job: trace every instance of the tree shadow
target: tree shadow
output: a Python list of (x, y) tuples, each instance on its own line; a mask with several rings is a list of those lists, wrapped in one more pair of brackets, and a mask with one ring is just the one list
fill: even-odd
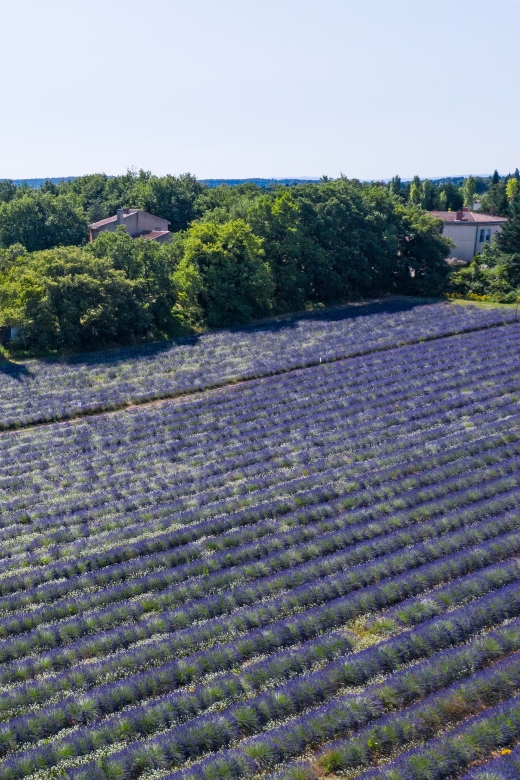
[(60, 360), (70, 365), (114, 364), (140, 356), (152, 357), (168, 351), (178, 345), (195, 344), (212, 336), (227, 333), (245, 334), (259, 332), (277, 332), (289, 329), (296, 329), (302, 321), (336, 322), (374, 316), (382, 314), (394, 314), (407, 312), (420, 307), (440, 304), (438, 299), (426, 298), (398, 297), (394, 298), (367, 300), (306, 312), (278, 316), (245, 325), (238, 325), (206, 331), (202, 333), (178, 337), (163, 341), (146, 344), (80, 354), (66, 358), (51, 358), (51, 361)]
[(336, 306), (325, 309), (319, 309), (314, 311), (280, 316), (255, 324), (244, 326), (236, 326), (228, 328), (229, 331), (246, 333), (253, 332), (279, 331), (292, 328), (297, 328), (300, 322), (305, 321), (336, 322), (347, 320), (355, 320), (383, 314), (394, 314), (408, 312), (419, 307), (437, 305), (443, 301), (430, 298), (418, 298), (394, 297), (396, 298), (368, 300)]
[(26, 364), (14, 362), (4, 357), (0, 357), (0, 376), (3, 375), (11, 377), (21, 383), (25, 378), (29, 379), (33, 376), (32, 372), (27, 368)]
[[(38, 358), (38, 363), (89, 368), (115, 365), (138, 358), (152, 358), (182, 345), (195, 345), (201, 341), (228, 334), (274, 333), (297, 328), (302, 321), (337, 322), (347, 320), (355, 320), (383, 314), (394, 314), (407, 312), (419, 307), (437, 305), (441, 302), (437, 299), (393, 297), (345, 304), (317, 310), (279, 316), (245, 325), (239, 325), (205, 331), (199, 334), (187, 335), (153, 343), (112, 348), (76, 354)], [(0, 360), (0, 373), (11, 375), (21, 381), (25, 377), (33, 377), (32, 372), (23, 364)]]

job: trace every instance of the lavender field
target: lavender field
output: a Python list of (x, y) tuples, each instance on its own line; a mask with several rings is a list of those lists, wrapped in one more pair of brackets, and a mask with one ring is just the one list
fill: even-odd
[(257, 378), (396, 346), (502, 324), (514, 319), (514, 311), (507, 309), (489, 309), (420, 300), (394, 298), (387, 301), (358, 304), (302, 316), (283, 318), (252, 327), (211, 332), (195, 337), (65, 359), (10, 361), (0, 360), (0, 430), (38, 422), (60, 420), (91, 412), (120, 408), (126, 405), (187, 394), (247, 379)]
[[(140, 400), (178, 390), (224, 385), (250, 372), (259, 378), (187, 396), (0, 434), (0, 780), (310, 780), (342, 777), (359, 780), (506, 780), (520, 776), (520, 328), (501, 312), (445, 304), (333, 320), (309, 318), (279, 331), (210, 334), (198, 343), (170, 345), (164, 353), (127, 353), (88, 403), (114, 405), (133, 394)], [(4, 423), (65, 417), (101, 366), (93, 360), (76, 368), (68, 362), (62, 378), (53, 363), (31, 363), (31, 379), (0, 376)], [(48, 405), (40, 414), (22, 403), (24, 386)]]

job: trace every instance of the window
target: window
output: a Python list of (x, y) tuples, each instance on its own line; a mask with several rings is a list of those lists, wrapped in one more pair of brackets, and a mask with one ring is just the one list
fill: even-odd
[(490, 241), (491, 239), (491, 229), (481, 229), (480, 232), (480, 242)]

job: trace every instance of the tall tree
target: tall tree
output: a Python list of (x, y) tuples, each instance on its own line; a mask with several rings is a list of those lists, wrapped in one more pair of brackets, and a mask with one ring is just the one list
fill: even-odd
[(475, 199), (476, 191), (476, 180), (472, 175), (464, 180), (462, 191), (463, 189), (464, 206), (472, 210)]
[(285, 190), (274, 195), (264, 195), (252, 203), (247, 215), (247, 219), (256, 235), (262, 237), (266, 260), (271, 270), (275, 289), (274, 298), (276, 311), (281, 312), (296, 311), (303, 308), (312, 295), (314, 276), (313, 271), (318, 268), (320, 248), (309, 236), (303, 221), (301, 204), (293, 197), (290, 191)]
[(498, 216), (507, 216), (509, 203), (506, 192), (506, 185), (504, 181), (500, 181), (496, 184), (490, 186), (487, 192), (482, 196), (480, 208), (482, 212)]
[(413, 179), (410, 187), (409, 200), (410, 204), (415, 205), (419, 205), (422, 200), (422, 189), (420, 177), (416, 175)]
[(193, 225), (185, 235), (182, 246), (184, 261), (182, 272), (187, 275), (189, 266), (193, 266), (192, 279), (200, 278), (199, 300), (202, 306), (206, 323), (211, 327), (215, 327), (246, 323), (270, 313), (272, 305), (273, 285), (270, 269), (265, 262), (261, 239), (254, 235), (249, 226), (242, 220), (237, 220), (221, 225), (207, 222)]
[(132, 338), (145, 336), (151, 329), (150, 317), (145, 303), (140, 299), (139, 284), (128, 279), (123, 271), (116, 271), (108, 260), (97, 258), (80, 247), (64, 247), (20, 256), (0, 280), (0, 305), (8, 321), (21, 326), (21, 338), (26, 345), (45, 349), (68, 348), (87, 348), (114, 342), (129, 342)]
[(86, 242), (88, 236), (86, 215), (74, 195), (55, 195), (37, 190), (0, 204), (0, 246), (6, 247), (15, 243), (20, 243), (30, 251), (41, 250), (57, 246), (76, 245)]
[(402, 185), (401, 178), (397, 175), (391, 179), (389, 185), (389, 189), (392, 194), (398, 197), (401, 197), (401, 183)]
[(519, 191), (519, 183), (517, 178), (513, 177), (508, 180), (506, 187), (506, 193), (507, 197), (510, 202), (514, 200), (518, 197)]
[(491, 184), (493, 185), (497, 185), (500, 181), (500, 177), (496, 168), (493, 174)]
[(2, 180), (0, 183), (0, 202), (8, 202), (12, 200), (17, 194), (17, 188), (12, 180)]
[(452, 243), (443, 236), (444, 225), (440, 219), (433, 219), (417, 207), (407, 206), (400, 212), (399, 239), (399, 247), (394, 265), (394, 289), (406, 294), (439, 295), (445, 290), (449, 275), (450, 269), (446, 262)]
[(497, 235), (495, 240), (498, 247), (501, 252), (507, 254), (511, 254), (520, 253), (520, 199), (513, 200), (509, 207), (509, 219), (504, 225), (501, 231)]
[(175, 232), (186, 229), (193, 220), (198, 216), (195, 205), (197, 198), (204, 191), (204, 187), (192, 174), (185, 174), (178, 177), (171, 176), (157, 177), (151, 177), (146, 180), (136, 183), (131, 199), (133, 205), (169, 221), (171, 231)]
[(422, 184), (422, 193), (421, 204), (424, 209), (428, 211), (434, 209), (434, 188), (431, 182), (427, 178)]

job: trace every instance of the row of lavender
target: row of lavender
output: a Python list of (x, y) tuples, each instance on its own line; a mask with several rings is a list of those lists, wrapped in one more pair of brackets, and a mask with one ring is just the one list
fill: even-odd
[[(276, 377), (192, 400), (6, 435), (1, 438), (0, 681), (0, 779), (66, 777), (75, 779), (255, 777), (268, 771), (297, 775), (361, 771), (397, 754), (404, 758), (424, 729), (424, 740), (454, 729), (482, 709), (495, 725), (509, 719), (511, 743), (518, 731), (509, 712), (520, 689), (520, 528), (518, 467), (520, 452), (520, 386), (516, 328), (507, 326)], [(318, 747), (317, 758), (307, 764), (299, 759)]]
[[(514, 443), (506, 445), (507, 454), (513, 457), (512, 461), (510, 456), (500, 466), (501, 474), (491, 469), (490, 457), (496, 461), (500, 461), (503, 457), (505, 450), (499, 447), (496, 452), (491, 455), (484, 450), (484, 461), (481, 452), (479, 461), (473, 457), (468, 461), (467, 457), (461, 460), (457, 467), (459, 471), (463, 473), (467, 471), (469, 467), (473, 467), (473, 471), (476, 465), (480, 465), (480, 468), (485, 467), (487, 472), (486, 477), (493, 477), (487, 493), (486, 488), (482, 492), (482, 484), (480, 488), (479, 498), (489, 498), (489, 494), (491, 497), (491, 502), (484, 503), (484, 513), (489, 512), (492, 505), (495, 509), (500, 506), (501, 508), (508, 507), (508, 501), (512, 500), (507, 496), (501, 498), (501, 503), (493, 498), (497, 491), (503, 490), (503, 487), (515, 483), (510, 483), (509, 473), (514, 473), (514, 458), (516, 451)], [(158, 582), (171, 585), (174, 582), (178, 582), (180, 577), (185, 577), (188, 572), (185, 568), (170, 577), (161, 576), (159, 579), (155, 576), (146, 579), (135, 586), (132, 582), (134, 595), (138, 587), (142, 587), (145, 590), (152, 587), (157, 587)], [(25, 571), (21, 578), (17, 575), (13, 578), (5, 578), (2, 588), (4, 592), (15, 591), (21, 587), (26, 588), (28, 584), (34, 582), (35, 573)], [(330, 534), (322, 540), (323, 548), (328, 551), (340, 549), (343, 544), (348, 540), (343, 532), (342, 533)], [(261, 530), (262, 537), (271, 529), (270, 537), (268, 542), (271, 546), (270, 550), (286, 546), (290, 544), (292, 547), (297, 540), (294, 533), (285, 540), (273, 539), (271, 524), (266, 527), (265, 524)], [(254, 558), (265, 553), (266, 549), (265, 545), (260, 549), (256, 543), (252, 546), (247, 544), (245, 549), (242, 547), (240, 551), (241, 560)], [(189, 551), (185, 548), (177, 554), (177, 558), (173, 562), (171, 558), (172, 553), (168, 554), (170, 558), (169, 563), (182, 561), (187, 559), (193, 561), (194, 554), (200, 557), (201, 550), (192, 545)], [(282, 556), (278, 555), (272, 566), (276, 566), (278, 569), (289, 566), (295, 563), (295, 551), (292, 550), (290, 554), (286, 554)], [(364, 523), (363, 530), (363, 534), (367, 534), (365, 538), (369, 538), (377, 532), (377, 527), (366, 525), (367, 516), (365, 511), (362, 516), (354, 515), (351, 522), (359, 524), (360, 520)], [(128, 559), (129, 552), (134, 552), (133, 557), (141, 558), (143, 551), (149, 552), (151, 542), (148, 534), (145, 549), (138, 544), (134, 550), (125, 549), (125, 555)], [(315, 547), (313, 547), (309, 553), (309, 544), (303, 544), (296, 554), (305, 560), (315, 554)], [(18, 566), (17, 561), (13, 560), (13, 556), (9, 555), (8, 559), (4, 566), (4, 572), (8, 572), (10, 568)], [(306, 519), (305, 514), (300, 511), (298, 520), (298, 524), (309, 523), (313, 518), (312, 512)], [(49, 555), (48, 539), (44, 539), (43, 544), (45, 551), (43, 554), (43, 564), (47, 563)], [(309, 533), (313, 536), (317, 533), (323, 531), (323, 524), (318, 528), (307, 528), (305, 532), (308, 538)], [(43, 571), (37, 573), (41, 581), (45, 582), (48, 577), (48, 565), (43, 567)], [(205, 589), (197, 588), (187, 590), (186, 599), (196, 594), (200, 595)], [(59, 571), (66, 572), (70, 577), (70, 569), (65, 562), (65, 568), (58, 570), (53, 566), (52, 571), (54, 576), (58, 576)], [(510, 417), (507, 421), (508, 433), (508, 439), (515, 435), (512, 429), (512, 421)], [(478, 473), (470, 478), (469, 483), (482, 482), (482, 474)], [(461, 450), (450, 453), (448, 462), (458, 456), (460, 458), (461, 452), (465, 452), (465, 447)], [(196, 564), (191, 566), (190, 573), (200, 573), (201, 569), (201, 564)], [(496, 448), (497, 440), (492, 437), (487, 444), (486, 447)], [(99, 563), (102, 569), (107, 561), (106, 553), (101, 555)], [(164, 535), (161, 535), (157, 541), (159, 548), (164, 547), (165, 541)], [(468, 479), (466, 478), (460, 482), (462, 488), (468, 487)], [(353, 498), (351, 489), (349, 489), (348, 503), (352, 505)], [(441, 495), (447, 491), (442, 479), (441, 479)], [(262, 566), (258, 569), (262, 572), (266, 574), (266, 564), (262, 562)], [(417, 498), (414, 494), (410, 503), (413, 507), (417, 501)], [(75, 557), (75, 566), (82, 567), (82, 562)], [(106, 585), (106, 572), (102, 572), (102, 582)], [(285, 587), (284, 583), (278, 579), (276, 587)], [(362, 491), (361, 499), (365, 501), (367, 498), (366, 491)], [(57, 557), (62, 557), (62, 547), (58, 546), (58, 553)], [(440, 478), (446, 477), (442, 467), (439, 472)], [(421, 463), (415, 463), (413, 468), (421, 470)], [(29, 562), (27, 555), (23, 560), (26, 569)], [(94, 562), (92, 556), (88, 559), (91, 569)], [(334, 506), (328, 512), (337, 510), (338, 506), (337, 501)], [(232, 542), (235, 546), (241, 539), (237, 540), (236, 535)], [(466, 522), (464, 514), (457, 522)], [(12, 622), (7, 631), (11, 632), (14, 631)], [(213, 585), (211, 579), (207, 586), (208, 591)], [(166, 595), (162, 600), (163, 605), (168, 602)], [(229, 562), (229, 551), (225, 556), (225, 561)], [(27, 618), (24, 617), (23, 625), (27, 627)], [(178, 533), (176, 540), (170, 539), (166, 541), (174, 541), (179, 542)], [(175, 591), (175, 598), (178, 598), (178, 587)], [(376, 486), (381, 485), (381, 479), (378, 479)], [(35, 615), (31, 615), (31, 621), (35, 621)], [(36, 544), (36, 540), (33, 537), (32, 545)], [(115, 552), (112, 547), (109, 553), (113, 554)], [(323, 511), (323, 502), (320, 506), (320, 511)], [(117, 611), (117, 619), (120, 619), (120, 613)], [(390, 544), (390, 540), (385, 540), (386, 545)], [(339, 522), (344, 524), (345, 520), (342, 518)], [(411, 521), (405, 519), (402, 521), (405, 523)], [(336, 528), (340, 527), (336, 519)], [(103, 598), (106, 598), (106, 592), (103, 592)], [(212, 549), (208, 544), (205, 549)], [(203, 567), (207, 568), (207, 562), (205, 562)], [(121, 598), (121, 592), (119, 592), (117, 597)], [(181, 538), (184, 538), (185, 532), (183, 532)], [(157, 563), (157, 558), (155, 558), (153, 563)], [(24, 599), (27, 600), (27, 596), (24, 593)], [(397, 485), (397, 492), (399, 492), (399, 485)], [(219, 582), (223, 582), (221, 575)], [(246, 533), (251, 533), (248, 528)], [(128, 591), (123, 590), (123, 593), (128, 593)], [(453, 479), (450, 486), (453, 487)], [(229, 550), (229, 544), (225, 546)], [(23, 584), (20, 586), (20, 579)], [(226, 579), (226, 584), (230, 581)], [(433, 528), (432, 533), (436, 532)], [(216, 531), (218, 533), (218, 525)], [(357, 531), (359, 539), (359, 531)], [(88, 602), (92, 605), (92, 601)], [(69, 604), (67, 608), (71, 608)], [(466, 435), (465, 440), (468, 440)], [(207, 525), (204, 530), (207, 530)]]
[[(127, 574), (163, 565), (190, 563), (177, 576), (184, 577), (227, 564), (231, 547), (241, 546), (238, 562), (247, 561), (314, 537), (318, 533), (344, 528), (346, 511), (350, 523), (361, 525), (366, 539), (374, 532), (367, 522), (382, 512), (378, 503), (374, 501), (374, 492), (386, 490), (385, 514), (403, 504), (402, 487), (407, 489), (406, 502), (413, 514), (418, 503), (434, 504), (427, 512), (432, 516), (448, 507), (442, 497), (457, 490), (458, 498), (448, 497), (452, 507), (465, 505), (464, 489), (472, 486), (489, 511), (490, 503), (498, 506), (495, 496), (514, 480), (516, 452), (516, 401), (505, 395), (491, 396), (492, 408), (482, 407), (469, 428), (465, 418), (463, 432), (453, 433), (453, 423), (439, 424), (438, 410), (428, 409), (419, 395), (415, 403), (427, 416), (394, 427), (392, 441), (383, 449), (377, 428), (378, 446), (367, 449), (361, 432), (356, 453), (366, 459), (349, 467), (350, 481), (344, 482), (344, 464), (325, 471), (322, 457), (312, 462), (309, 451), (306, 464), (297, 463), (295, 479), (287, 480), (287, 466), (272, 469), (268, 500), (262, 485), (256, 492), (260, 500), (252, 502), (255, 495), (250, 480), (233, 481), (236, 490), (230, 512), (222, 513), (222, 501), (205, 507), (209, 519), (201, 521), (202, 510), (173, 508), (167, 483), (161, 501), (157, 491), (153, 491), (156, 518), (146, 517), (150, 512), (137, 512), (132, 525), (120, 501), (105, 504), (101, 521), (85, 523), (85, 517), (94, 515), (98, 504), (77, 507), (75, 486), (63, 495), (57, 531), (55, 519), (44, 522), (38, 514), (31, 524), (19, 508), (11, 517), (6, 513), (3, 542), (5, 553), (0, 565), (4, 577), (0, 589), (5, 594), (64, 575), (80, 574), (85, 567), (101, 569), (99, 583), (104, 588), (111, 580), (106, 567), (124, 560)], [(285, 515), (285, 522), (301, 526), (279, 540), (274, 534), (273, 508)], [(334, 436), (345, 442), (337, 417), (331, 418)], [(48, 432), (47, 443), (52, 445), (46, 456), (62, 458)], [(45, 438), (25, 434), (15, 439), (37, 438), (39, 453), (44, 452)], [(345, 538), (339, 534), (322, 543), (341, 547)], [(415, 429), (413, 446), (403, 437), (396, 437), (397, 429), (402, 434)], [(462, 393), (466, 412), (472, 407), (470, 392)], [(208, 561), (207, 552), (225, 550), (219, 559)], [(432, 455), (434, 440), (448, 451)], [(20, 566), (24, 566), (22, 575), (8, 576), (10, 570)], [(348, 418), (343, 419), (344, 431), (353, 432)], [(69, 527), (80, 538), (70, 543)], [(176, 482), (179, 472), (171, 471), (171, 482)], [(76, 449), (73, 460), (79, 463), (81, 455)], [(65, 505), (68, 499), (73, 504), (69, 514)], [(119, 527), (119, 516), (127, 522), (124, 528)], [(135, 537), (139, 531), (145, 538), (138, 542)], [(36, 497), (42, 484), (35, 481)], [(364, 480), (356, 487), (353, 477)], [(137, 483), (140, 496), (145, 484)], [(158, 471), (162, 464), (155, 462), (154, 467)], [(319, 519), (319, 529), (311, 526)], [(483, 438), (483, 425), (489, 436)], [(365, 505), (375, 503), (370, 511)], [(449, 418), (451, 408), (444, 410)], [(419, 433), (421, 423), (427, 426)], [(146, 553), (146, 566), (141, 560)], [(48, 511), (48, 503), (40, 506)]]
[(270, 375), (297, 368), (399, 345), (501, 324), (514, 320), (514, 312), (506, 309), (487, 309), (443, 303), (434, 304), (403, 299), (388, 302), (350, 306), (310, 316), (287, 318), (254, 328), (207, 333), (198, 337), (69, 359), (39, 360), (0, 364), (0, 427), (7, 428), (42, 421), (63, 419), (97, 409), (112, 409), (126, 404), (188, 393), (244, 379)]
[[(417, 345), (392, 352), (270, 379), (194, 401), (133, 410), (121, 415), (97, 418), (95, 422), (61, 426), (4, 440), (4, 458), (0, 488), (5, 498), (13, 497), (4, 507), (14, 513), (17, 507), (28, 508), (27, 491), (44, 504), (46, 516), (68, 482), (86, 493), (83, 503), (93, 507), (93, 486), (105, 506), (107, 492), (128, 491), (129, 482), (142, 478), (142, 487), (164, 483), (166, 469), (174, 472), (176, 484), (198, 485), (202, 475), (228, 483), (232, 466), (249, 467), (266, 459), (265, 441), (274, 444), (272, 452), (279, 464), (295, 458), (295, 443), (299, 442), (302, 464), (309, 459), (307, 447), (321, 447), (321, 436), (334, 437), (334, 429), (348, 418), (349, 441), (359, 446), (359, 437), (366, 438), (370, 432), (379, 437), (396, 425), (411, 424), (415, 428), (421, 425), (418, 415), (423, 414), (427, 428), (432, 415), (438, 425), (439, 412), (456, 413), (458, 405), (496, 397), (493, 382), (500, 385), (500, 394), (507, 396), (507, 381), (516, 381), (515, 353), (518, 334), (516, 326), (445, 340), (437, 344)], [(76, 453), (67, 465), (67, 478), (63, 478), (63, 447), (70, 448), (72, 439)], [(37, 481), (32, 480), (28, 467), (44, 449), (46, 455), (38, 460)], [(408, 377), (405, 388), (402, 384), (403, 369)], [(161, 460), (161, 475), (157, 474), (157, 460)], [(141, 461), (139, 471), (134, 470), (135, 460)], [(425, 367), (428, 371), (428, 382), (424, 381)], [(491, 362), (487, 349), (495, 355)], [(478, 371), (479, 385), (473, 380)], [(338, 447), (344, 446), (338, 436)]]

